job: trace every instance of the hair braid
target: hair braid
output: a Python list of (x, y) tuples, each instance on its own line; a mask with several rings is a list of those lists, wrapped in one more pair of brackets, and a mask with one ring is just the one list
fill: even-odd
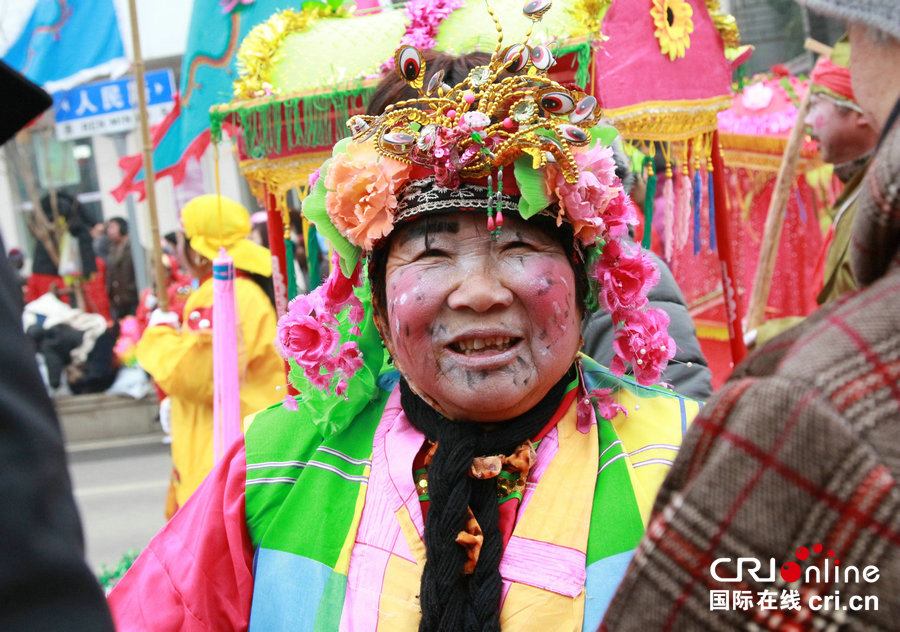
[[(560, 380), (534, 408), (520, 416), (497, 425), (495, 429), (488, 431), (479, 423), (446, 419), (415, 394), (404, 379), (400, 380), (401, 404), (409, 421), (429, 439), (438, 443), (428, 470), (430, 506), (425, 524), (426, 561), (421, 580), (420, 597), (422, 615), (419, 632), (453, 631), (480, 632), (496, 632), (500, 630), (499, 615), (502, 580), (499, 570), (503, 549), (495, 479), (479, 480), (468, 477), (474, 456), (493, 454), (509, 454), (521, 443), (537, 434), (546, 424), (558, 406), (567, 386), (574, 377), (574, 368)], [(464, 529), (470, 508), (480, 526), (484, 537), (478, 560), (472, 575), (466, 576), (463, 572), (467, 556), (465, 549), (455, 541), (459, 533)]]
[(438, 435), (438, 445), (429, 468), (429, 491), (431, 505), (425, 527), (425, 539), (427, 558), (422, 578), (420, 599), (423, 613), (420, 630), (463, 630), (464, 615), (468, 598), (463, 570), (467, 554), (455, 541), (466, 520), (470, 496), (467, 472), (476, 441), (473, 435), (466, 436), (454, 424)]
[(468, 612), (466, 629), (488, 632), (500, 631), (499, 615), (502, 580), (499, 568), (503, 550), (502, 535), (499, 528), (499, 513), (497, 495), (496, 479), (478, 480), (473, 479), (471, 483), (472, 491), (470, 498), (470, 506), (476, 519), (481, 527), (484, 538), (478, 560), (473, 573), (469, 580), (469, 599), (471, 607)]

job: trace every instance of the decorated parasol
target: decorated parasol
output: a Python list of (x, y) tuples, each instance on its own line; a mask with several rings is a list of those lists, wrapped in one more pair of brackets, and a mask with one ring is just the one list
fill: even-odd
[[(731, 104), (731, 78), (733, 69), (749, 57), (750, 47), (739, 47), (739, 35), (733, 17), (720, 13), (717, 0), (654, 0), (647, 2), (620, 0), (611, 2), (601, 22), (602, 41), (594, 54), (594, 90), (609, 120), (631, 144), (647, 156), (642, 162), (648, 167), (648, 183), (644, 209), (644, 245), (649, 248), (655, 241), (691, 304), (691, 291), (697, 285), (691, 277), (695, 270), (716, 270), (704, 279), (717, 285), (725, 310), (731, 360), (735, 365), (745, 354), (736, 280), (739, 272), (732, 248), (732, 227), (726, 214), (718, 211), (726, 208), (724, 172), (719, 146), (717, 114)], [(659, 156), (665, 171), (655, 174), (652, 156)]]
[[(726, 182), (731, 202), (745, 226), (746, 239), (737, 245), (742, 274), (741, 286), (753, 287), (760, 250), (763, 246), (764, 223), (776, 188), (777, 174), (781, 166), (791, 132), (797, 124), (798, 113), (808, 89), (808, 80), (782, 74), (755, 76), (734, 99), (732, 107), (720, 115), (723, 150), (726, 160)], [(823, 164), (818, 155), (816, 143), (801, 134), (797, 165), (794, 175), (789, 178), (789, 188), (784, 217), (784, 231), (791, 237), (777, 242), (774, 270), (765, 310), (768, 317), (805, 316), (816, 308), (815, 297), (820, 279), (816, 278), (816, 254), (823, 248), (820, 221), (822, 208), (833, 203), (840, 187), (839, 181), (833, 177), (831, 166)]]

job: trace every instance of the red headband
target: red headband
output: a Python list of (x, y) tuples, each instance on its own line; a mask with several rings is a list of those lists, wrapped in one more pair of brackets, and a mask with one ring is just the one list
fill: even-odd
[(841, 97), (855, 102), (851, 81), (850, 72), (848, 68), (836, 64), (827, 57), (822, 56), (818, 61), (813, 70), (810, 78), (811, 82), (829, 90)]

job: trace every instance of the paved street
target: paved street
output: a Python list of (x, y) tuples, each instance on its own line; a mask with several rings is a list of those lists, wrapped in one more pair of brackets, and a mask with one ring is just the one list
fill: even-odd
[(102, 564), (114, 568), (124, 553), (131, 549), (141, 551), (151, 538), (165, 523), (164, 505), (171, 465), (168, 445), (163, 445), (158, 436), (151, 436), (71, 445), (67, 448), (76, 501), (79, 507), (85, 534), (88, 561), (94, 571), (98, 573)]

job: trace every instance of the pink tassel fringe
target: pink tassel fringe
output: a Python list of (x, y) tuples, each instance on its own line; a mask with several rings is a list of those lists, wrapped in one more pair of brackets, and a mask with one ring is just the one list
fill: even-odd
[(667, 261), (671, 261), (674, 243), (674, 212), (675, 202), (673, 178), (667, 177), (663, 186), (663, 198), (664, 202), (663, 213), (664, 232), (663, 255)]
[(213, 452), (214, 464), (220, 460), (231, 443), (241, 435), (239, 370), (238, 363), (238, 343), (234, 286), (235, 270), (232, 259), (221, 249), (219, 255), (213, 262), (213, 371), (214, 387)]
[(687, 174), (683, 174), (680, 178), (677, 194), (675, 214), (675, 247), (679, 250), (683, 249), (688, 242), (690, 236), (692, 209), (692, 184), (690, 178)]

